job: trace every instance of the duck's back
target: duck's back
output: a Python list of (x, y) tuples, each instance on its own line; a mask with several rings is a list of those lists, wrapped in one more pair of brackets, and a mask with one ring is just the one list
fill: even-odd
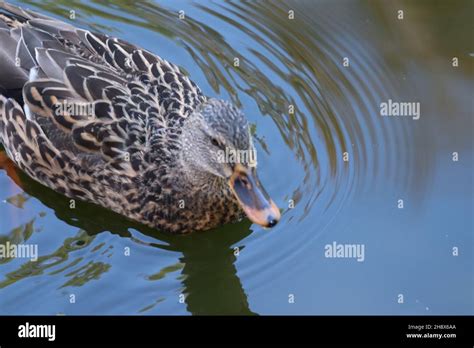
[(146, 51), (118, 39), (76, 28), (68, 24), (0, 2), (0, 139), (11, 159), (31, 176), (42, 183), (70, 196), (82, 198), (102, 204), (99, 182), (108, 174), (107, 183), (117, 181), (116, 189), (131, 190), (133, 179), (153, 166), (161, 165), (173, 160), (181, 127), (184, 121), (205, 98), (197, 86), (174, 65)]

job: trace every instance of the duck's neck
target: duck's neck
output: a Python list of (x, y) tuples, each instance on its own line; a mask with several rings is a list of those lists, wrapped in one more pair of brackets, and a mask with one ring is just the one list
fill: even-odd
[(173, 232), (178, 231), (184, 233), (196, 230), (206, 230), (230, 222), (234, 221), (242, 216), (242, 212), (229, 187), (223, 179), (198, 172), (188, 175), (189, 169), (174, 167), (163, 177), (157, 177), (148, 187), (152, 194), (143, 202), (141, 214), (148, 220), (150, 225), (159, 229)]
[(224, 178), (222, 178), (205, 171), (201, 170), (201, 168), (193, 166), (193, 164), (182, 160), (178, 162), (176, 167), (172, 169), (171, 177), (177, 178), (175, 184), (177, 189), (179, 189), (185, 193), (200, 197), (208, 195), (213, 196), (224, 193), (226, 193), (228, 186)]

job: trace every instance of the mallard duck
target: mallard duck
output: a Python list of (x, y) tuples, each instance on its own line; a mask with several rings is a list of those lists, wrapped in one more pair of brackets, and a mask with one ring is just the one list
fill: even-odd
[[(208, 97), (175, 65), (150, 52), (119, 39), (74, 27), (69, 24), (0, 1), (0, 139), (8, 155), (21, 170), (40, 183), (71, 198), (92, 202), (159, 230), (174, 233), (184, 233), (210, 229), (246, 216), (253, 222), (266, 227), (273, 227), (280, 220), (280, 211), (262, 187), (256, 175), (256, 156), (238, 156), (234, 154), (256, 153), (248, 123), (242, 112), (230, 102)], [(231, 153), (235, 156), (222, 156)]]

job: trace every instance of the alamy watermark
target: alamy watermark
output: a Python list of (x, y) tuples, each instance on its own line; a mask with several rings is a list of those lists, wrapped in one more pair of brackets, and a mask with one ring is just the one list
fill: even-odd
[(18, 338), (45, 338), (49, 341), (55, 341), (55, 336), (56, 329), (55, 331), (56, 326), (53, 324), (46, 324), (42, 325), (38, 324), (31, 324), (27, 321), (24, 325), (19, 325), (18, 330)]
[(54, 104), (54, 112), (56, 116), (64, 116), (69, 115), (76, 116), (93, 117), (95, 113), (94, 110), (94, 104), (87, 102), (71, 102), (67, 100), (62, 100), (62, 101)]
[(362, 263), (365, 259), (365, 244), (340, 244), (335, 241), (331, 244), (325, 245), (325, 258), (353, 258)]
[(218, 162), (220, 163), (247, 164), (251, 166), (255, 166), (257, 162), (257, 154), (255, 149), (247, 150), (238, 150), (226, 147), (225, 150), (218, 150)]
[(0, 259), (7, 258), (27, 258), (34, 262), (38, 260), (38, 244), (17, 244), (11, 243), (8, 241), (4, 244), (0, 244)]
[(395, 102), (390, 99), (386, 102), (382, 102), (380, 105), (380, 116), (391, 116), (410, 117), (414, 120), (418, 120), (420, 118), (421, 114), (420, 106), (420, 102)]

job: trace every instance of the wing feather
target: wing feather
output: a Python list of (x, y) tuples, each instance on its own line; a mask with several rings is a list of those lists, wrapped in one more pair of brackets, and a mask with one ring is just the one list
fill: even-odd
[[(0, 3), (0, 7), (6, 10), (7, 14), (0, 18), (0, 43), (5, 43), (5, 53), (11, 67), (13, 55), (21, 58), (21, 65), (12, 70), (17, 75), (16, 84), (23, 86), (23, 99), (27, 113), (36, 126), (28, 126), (29, 133), (23, 136), (30, 137), (38, 129), (42, 132), (38, 139), (46, 138), (53, 147), (78, 158), (92, 158), (132, 176), (137, 174), (147, 152), (170, 139), (174, 139), (184, 120), (205, 98), (199, 88), (173, 64), (148, 51), (116, 38), (76, 28), (70, 24)], [(42, 160), (49, 163), (54, 156), (45, 145), (37, 144), (45, 149)], [(166, 149), (158, 151), (167, 159), (172, 157), (172, 152)], [(80, 105), (88, 106), (88, 113), (78, 112)], [(4, 129), (11, 128), (7, 119)], [(9, 136), (14, 143), (18, 137)], [(30, 70), (36, 73), (27, 77)], [(68, 105), (78, 106), (69, 110)], [(8, 109), (16, 110), (16, 106)]]

